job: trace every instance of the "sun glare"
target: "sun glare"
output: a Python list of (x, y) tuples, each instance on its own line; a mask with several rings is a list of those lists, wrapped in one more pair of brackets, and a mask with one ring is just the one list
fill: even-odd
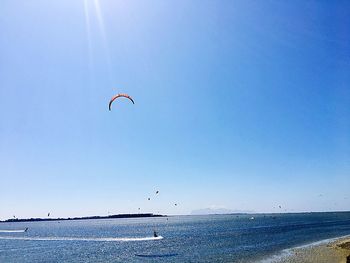
[(93, 52), (94, 54), (93, 45), (93, 41), (92, 32), (94, 17), (97, 21), (98, 31), (103, 50), (104, 56), (105, 54), (106, 65), (110, 82), (112, 82), (112, 63), (110, 53), (106, 31), (104, 21), (103, 14), (101, 10), (101, 6), (99, 0), (84, 0), (84, 5), (85, 21), (86, 31), (88, 46), (88, 53), (89, 69), (92, 70), (93, 68)]

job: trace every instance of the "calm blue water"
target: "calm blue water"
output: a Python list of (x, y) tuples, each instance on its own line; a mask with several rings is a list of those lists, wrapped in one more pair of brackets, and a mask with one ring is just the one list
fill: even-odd
[[(0, 231), (0, 262), (254, 262), (276, 254), (281, 250), (321, 240), (350, 234), (350, 212), (345, 213), (318, 213), (296, 214), (260, 215), (222, 215), (200, 216), (178, 216), (166, 218), (152, 218), (72, 221), (49, 222), (11, 223), (0, 223), (0, 230), (29, 228), (27, 233), (5, 233)], [(133, 238), (151, 237), (155, 228), (164, 239), (155, 241), (141, 241)], [(250, 220), (250, 216), (254, 216), (255, 220)], [(117, 238), (131, 238), (130, 240)]]

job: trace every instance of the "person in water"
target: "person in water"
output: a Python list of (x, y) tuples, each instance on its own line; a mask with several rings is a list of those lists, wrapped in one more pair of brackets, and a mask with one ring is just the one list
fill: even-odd
[(28, 228), (27, 226), (24, 231), (25, 232), (27, 232)]
[(154, 237), (158, 237), (156, 230), (155, 232), (154, 230)]

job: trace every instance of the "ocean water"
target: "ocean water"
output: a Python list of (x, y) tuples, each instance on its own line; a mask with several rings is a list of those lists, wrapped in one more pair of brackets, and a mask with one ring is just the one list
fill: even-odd
[[(287, 249), (341, 236), (350, 235), (350, 211), (341, 213), (322, 213), (235, 215), (185, 216), (176, 216), (165, 218), (111, 219), (91, 220), (42, 222), (12, 223), (0, 223), (0, 262), (167, 262), (266, 262)], [(156, 240), (152, 238), (154, 228), (163, 237)], [(29, 227), (28, 232), (11, 232), (11, 230), (20, 230)], [(253, 216), (254, 220), (249, 219)]]

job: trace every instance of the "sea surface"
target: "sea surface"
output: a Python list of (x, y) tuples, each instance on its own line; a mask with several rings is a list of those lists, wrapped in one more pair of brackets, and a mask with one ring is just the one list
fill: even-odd
[[(315, 213), (281, 214), (229, 215), (185, 216), (175, 216), (159, 218), (113, 219), (67, 221), (0, 223), (0, 262), (168, 262), (267, 262), (290, 248), (301, 246), (341, 236), (350, 235), (350, 211), (341, 213)], [(152, 236), (155, 229), (163, 239), (153, 240)], [(14, 230), (19, 230), (29, 227), (28, 232), (10, 232)]]

